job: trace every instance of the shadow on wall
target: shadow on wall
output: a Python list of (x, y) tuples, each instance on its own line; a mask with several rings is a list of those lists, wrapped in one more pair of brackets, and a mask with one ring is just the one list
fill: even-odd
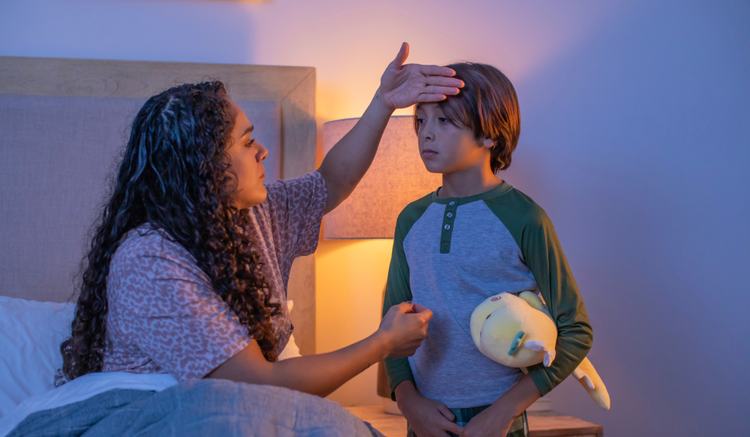
[(742, 435), (750, 426), (747, 415), (737, 414), (736, 406), (745, 405), (750, 383), (743, 376), (750, 353), (746, 335), (750, 328), (745, 310), (750, 304), (746, 277), (750, 236), (745, 222), (750, 215), (750, 178), (745, 170), (750, 163), (750, 126), (746, 120), (750, 109), (750, 55), (745, 51), (750, 42), (750, 29), (745, 22), (750, 10), (748, 4), (666, 3), (634, 3), (574, 51), (517, 82), (523, 120), (522, 137), (511, 167), (503, 176), (542, 205), (551, 217), (575, 274), (595, 330), (595, 344), (589, 355), (612, 394), (612, 411), (597, 410), (577, 384), (567, 381), (549, 395), (556, 409), (603, 425), (609, 436), (650, 435)]

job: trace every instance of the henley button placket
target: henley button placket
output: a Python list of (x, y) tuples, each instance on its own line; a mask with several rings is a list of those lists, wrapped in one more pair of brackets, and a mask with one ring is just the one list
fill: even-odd
[(445, 211), (441, 235), (440, 249), (440, 253), (446, 254), (450, 252), (452, 231), (454, 227), (453, 224), (457, 211), (457, 202), (452, 200), (448, 202)]

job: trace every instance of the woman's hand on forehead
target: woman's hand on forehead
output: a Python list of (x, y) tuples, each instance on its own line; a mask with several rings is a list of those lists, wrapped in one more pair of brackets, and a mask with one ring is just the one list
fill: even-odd
[(384, 104), (393, 110), (408, 107), (416, 103), (437, 102), (445, 99), (449, 95), (457, 95), (464, 84), (461, 80), (453, 78), (455, 73), (452, 69), (435, 65), (404, 64), (409, 54), (409, 43), (403, 43), (399, 52), (395, 59), (389, 64), (381, 78), (381, 84), (379, 92)]

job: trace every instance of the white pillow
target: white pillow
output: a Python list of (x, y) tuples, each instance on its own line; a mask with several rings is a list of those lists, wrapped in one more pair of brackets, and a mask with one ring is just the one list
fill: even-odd
[[(63, 303), (39, 302), (0, 296), (0, 418), (4, 417), (20, 403), (28, 397), (40, 394), (54, 387), (54, 375), (62, 365), (62, 357), (60, 351), (60, 345), (65, 338), (69, 337), (75, 304)], [(279, 357), (280, 360), (300, 356), (298, 348), (292, 336)], [(293, 301), (288, 301), (289, 311), (293, 308)]]
[[(290, 358), (297, 357), (301, 356), (299, 352), (299, 349), (296, 344), (293, 334), (290, 337), (288, 342), (285, 347), (279, 355), (278, 359), (279, 361), (284, 360)], [(288, 312), (291, 313), (293, 306), (293, 300), (287, 300)]]
[(54, 374), (62, 365), (60, 346), (63, 340), (69, 336), (71, 323), (75, 304), (64, 303), (38, 302), (0, 296), (0, 418), (5, 416), (26, 398), (42, 393), (54, 387)]

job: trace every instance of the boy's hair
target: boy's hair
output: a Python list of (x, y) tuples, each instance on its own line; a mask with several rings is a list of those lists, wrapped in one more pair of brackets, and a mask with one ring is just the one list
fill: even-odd
[[(511, 163), (511, 156), (516, 147), (520, 134), (520, 112), (516, 92), (510, 80), (494, 66), (478, 63), (462, 62), (445, 66), (457, 72), (454, 77), (463, 81), (465, 85), (457, 96), (449, 96), (438, 104), (450, 122), (458, 127), (471, 129), (477, 139), (488, 137), (496, 143), (491, 149), (491, 169), (493, 173), (507, 169)], [(415, 114), (415, 129), (418, 133), (419, 125)]]

